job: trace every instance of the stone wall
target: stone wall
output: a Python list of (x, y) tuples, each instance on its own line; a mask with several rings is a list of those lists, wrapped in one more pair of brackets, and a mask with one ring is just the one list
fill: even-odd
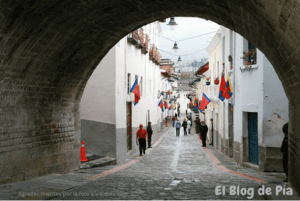
[[(28, 163), (33, 164), (38, 160), (44, 161), (48, 158), (47, 165), (42, 165), (39, 169), (57, 166), (56, 162), (49, 159), (53, 152), (45, 157), (46, 141), (52, 141), (50, 150), (56, 150), (52, 147), (73, 147), (73, 152), (77, 153), (80, 147), (80, 122), (79, 105), (81, 96), (86, 83), (96, 66), (109, 50), (124, 36), (129, 32), (145, 24), (172, 16), (187, 16), (200, 17), (211, 20), (237, 32), (256, 45), (266, 56), (272, 64), (282, 83), (289, 100), (290, 138), (290, 159), (289, 163), (290, 181), (294, 188), (300, 193), (300, 148), (299, 144), (300, 82), (300, 2), (296, 0), (274, 1), (258, 0), (254, 1), (228, 0), (217, 1), (213, 0), (199, 1), (172, 0), (148, 1), (139, 1), (135, 0), (123, 1), (119, 0), (103, 1), (66, 0), (62, 1), (30, 1), (4, 0), (0, 3), (1, 30), (0, 35), (0, 110), (1, 158), (5, 159), (0, 170), (2, 183), (13, 181), (6, 178), (8, 174), (15, 180), (32, 178), (38, 174), (33, 172), (35, 167), (22, 168), (22, 173), (18, 170), (22, 165), (17, 158), (19, 153), (36, 154), (37, 159), (28, 159)], [(48, 126), (48, 119), (51, 125), (71, 123), (67, 128), (73, 131), (61, 131), (58, 137), (55, 133), (47, 133), (43, 126)], [(59, 169), (70, 170), (79, 164), (79, 153), (67, 162), (71, 166), (51, 169), (47, 173), (55, 172)], [(60, 167), (65, 163), (59, 160)], [(7, 169), (8, 164), (13, 168)], [(71, 161), (76, 161), (73, 166)], [(56, 153), (65, 153), (61, 151)]]

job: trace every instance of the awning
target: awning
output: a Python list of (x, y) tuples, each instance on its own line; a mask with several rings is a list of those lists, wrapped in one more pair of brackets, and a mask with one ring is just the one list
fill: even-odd
[(199, 68), (196, 72), (195, 75), (199, 75), (205, 73), (209, 68), (209, 62), (206, 63)]

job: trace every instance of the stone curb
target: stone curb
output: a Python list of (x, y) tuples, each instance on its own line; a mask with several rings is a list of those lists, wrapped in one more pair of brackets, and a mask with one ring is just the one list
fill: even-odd
[(110, 165), (116, 165), (117, 162), (116, 158), (109, 157), (105, 157), (103, 158), (102, 158), (83, 163), (80, 165), (80, 169), (86, 169), (90, 168), (99, 167)]

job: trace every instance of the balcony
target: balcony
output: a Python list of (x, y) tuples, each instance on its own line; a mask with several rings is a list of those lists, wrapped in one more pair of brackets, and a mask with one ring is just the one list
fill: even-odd
[(160, 64), (160, 60), (161, 56), (159, 52), (156, 47), (152, 44), (150, 48), (149, 57), (150, 60), (157, 65), (158, 65)]
[(141, 28), (140, 27), (138, 32), (140, 33), (138, 33), (139, 37), (138, 44), (137, 42), (136, 46), (138, 49), (143, 49), (145, 44), (144, 43), (144, 38), (143, 29)]
[(138, 44), (139, 38), (138, 30), (136, 30), (132, 32), (127, 35), (127, 40), (130, 44), (134, 45)]
[(143, 48), (142, 47), (142, 52), (143, 54), (147, 54), (148, 52), (148, 47), (149, 43), (148, 45), (150, 39), (149, 39), (147, 34), (145, 34), (145, 44)]

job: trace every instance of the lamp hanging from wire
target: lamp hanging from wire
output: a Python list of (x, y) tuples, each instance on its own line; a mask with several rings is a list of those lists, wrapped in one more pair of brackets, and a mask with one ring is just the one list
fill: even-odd
[(179, 55), (178, 62), (181, 62), (181, 59)]
[(177, 45), (176, 40), (172, 49), (173, 49), (176, 53), (178, 49), (179, 49)]
[(176, 25), (178, 25), (175, 21), (174, 17), (171, 17), (169, 22), (170, 23), (166, 24), (170, 26), (172, 30), (174, 30)]

